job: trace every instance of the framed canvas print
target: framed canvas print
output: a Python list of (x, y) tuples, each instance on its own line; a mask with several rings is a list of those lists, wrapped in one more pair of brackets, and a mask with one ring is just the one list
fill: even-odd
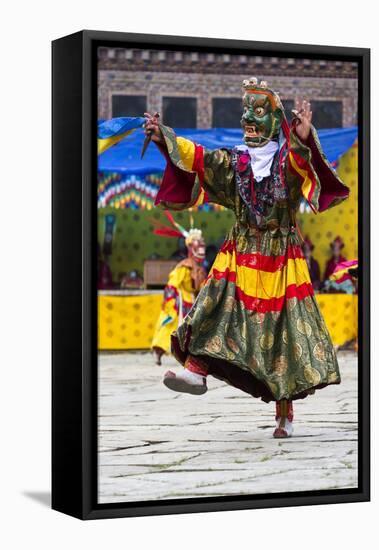
[(53, 41), (53, 508), (83, 519), (365, 501), (369, 500), (369, 371), (370, 365), (369, 332), (369, 53), (367, 49), (85, 31)]

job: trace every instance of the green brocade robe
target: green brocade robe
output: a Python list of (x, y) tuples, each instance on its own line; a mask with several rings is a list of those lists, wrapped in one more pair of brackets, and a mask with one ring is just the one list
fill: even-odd
[(248, 393), (265, 401), (302, 398), (327, 385), (340, 383), (340, 375), (334, 348), (314, 295), (296, 224), (296, 215), (301, 199), (305, 199), (314, 212), (326, 210), (347, 198), (349, 190), (340, 180), (323, 155), (317, 135), (313, 128), (307, 143), (303, 144), (292, 129), (287, 143), (273, 161), (271, 175), (260, 182), (255, 181), (250, 164), (241, 152), (226, 149), (208, 150), (176, 135), (171, 128), (161, 126), (167, 148), (167, 166), (156, 200), (156, 205), (173, 210), (183, 210), (207, 200), (233, 210), (235, 221), (192, 308), (172, 337), (172, 353), (182, 365), (189, 355), (195, 356), (207, 366), (209, 373)]

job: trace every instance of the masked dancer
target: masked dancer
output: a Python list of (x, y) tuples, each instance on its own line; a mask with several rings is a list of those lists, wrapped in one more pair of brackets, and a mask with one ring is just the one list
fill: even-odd
[[(171, 343), (171, 335), (179, 326), (191, 308), (200, 289), (206, 277), (206, 273), (202, 265), (205, 258), (205, 243), (201, 230), (192, 227), (189, 231), (176, 222), (170, 213), (166, 211), (165, 213), (171, 223), (171, 226), (164, 226), (153, 221), (155, 225), (154, 233), (166, 237), (184, 238), (187, 251), (187, 257), (178, 263), (176, 267), (170, 272), (167, 284), (164, 290), (164, 296), (161, 311), (157, 322), (152, 344), (152, 348), (156, 364), (161, 365), (163, 355), (170, 353)], [(190, 225), (193, 225), (192, 216)]]
[(170, 390), (199, 394), (207, 392), (207, 376), (212, 375), (264, 401), (276, 403), (274, 438), (290, 437), (293, 430), (293, 400), (301, 399), (330, 384), (341, 383), (335, 350), (316, 301), (295, 218), (301, 201), (306, 201), (314, 213), (323, 212), (348, 198), (349, 191), (331, 167), (321, 149), (317, 134), (311, 123), (312, 114), (309, 102), (297, 102), (291, 127), (287, 122), (279, 95), (264, 83), (252, 78), (243, 82), (243, 106), (242, 123), (244, 142), (232, 148), (209, 150), (199, 144), (175, 135), (172, 129), (161, 124), (157, 117), (146, 114), (145, 132), (159, 148), (167, 161), (164, 177), (156, 198), (156, 205), (173, 210), (182, 210), (207, 201), (219, 204), (234, 211), (236, 222), (229, 232), (194, 305), (171, 337), (173, 355), (185, 367), (178, 375), (168, 370), (163, 381)]

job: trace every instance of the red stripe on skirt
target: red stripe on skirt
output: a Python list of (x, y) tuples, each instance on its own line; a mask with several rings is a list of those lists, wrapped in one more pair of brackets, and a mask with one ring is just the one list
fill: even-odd
[(236, 256), (236, 262), (238, 266), (243, 266), (269, 272), (274, 272), (283, 268), (287, 263), (287, 259), (303, 259), (304, 257), (301, 247), (298, 245), (294, 245), (289, 247), (286, 255), (281, 255), (275, 256), (256, 253), (243, 254), (236, 251), (234, 242), (228, 241), (221, 247), (220, 252), (224, 253), (229, 252), (235, 252)]
[[(272, 311), (281, 311), (285, 305), (285, 301), (291, 298), (296, 298), (301, 301), (306, 297), (315, 294), (311, 283), (304, 283), (298, 286), (294, 284), (288, 286), (284, 295), (280, 297), (274, 297), (265, 299), (247, 295), (243, 290), (236, 285), (236, 298), (243, 303), (247, 310), (256, 311), (263, 313), (266, 313)], [(236, 283), (236, 273), (228, 269), (222, 272), (215, 270), (212, 273), (208, 278), (214, 278), (218, 280), (225, 279), (230, 282)]]

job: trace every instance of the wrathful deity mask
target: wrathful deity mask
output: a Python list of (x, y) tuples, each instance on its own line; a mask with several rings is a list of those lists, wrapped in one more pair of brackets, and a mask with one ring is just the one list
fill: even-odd
[(268, 88), (266, 82), (262, 82), (258, 85), (257, 79), (253, 78), (243, 81), (243, 88), (244, 92), (243, 99), (243, 107), (244, 111), (242, 116), (241, 123), (244, 133), (244, 141), (250, 147), (260, 147), (265, 145), (270, 141), (277, 138), (284, 118), (284, 110), (279, 97), (276, 93)]

